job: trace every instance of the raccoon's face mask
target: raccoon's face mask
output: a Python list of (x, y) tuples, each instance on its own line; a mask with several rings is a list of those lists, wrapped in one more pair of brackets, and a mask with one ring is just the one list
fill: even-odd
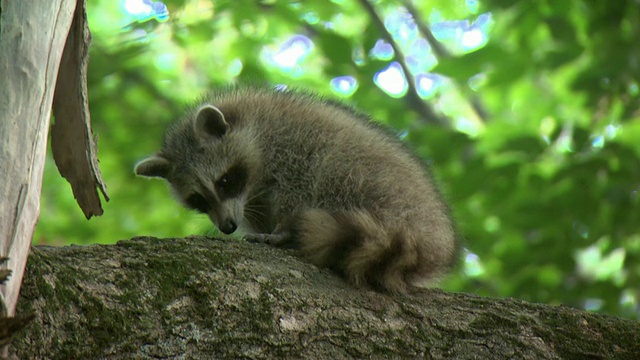
[(195, 114), (193, 120), (182, 123), (182, 127), (173, 128), (168, 131), (163, 150), (137, 164), (134, 171), (138, 176), (163, 178), (171, 184), (174, 194), (187, 207), (208, 215), (214, 224), (223, 232), (227, 234), (233, 233), (242, 219), (248, 184), (251, 176), (250, 168), (251, 164), (245, 159), (250, 158), (247, 154), (248, 148), (237, 145), (244, 143), (234, 138), (239, 135), (231, 132), (231, 127), (220, 110), (212, 105), (203, 105)]

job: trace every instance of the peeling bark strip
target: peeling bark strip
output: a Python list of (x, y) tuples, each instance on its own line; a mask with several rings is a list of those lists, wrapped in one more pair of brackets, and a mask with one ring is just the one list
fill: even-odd
[(293, 252), (239, 241), (192, 237), (184, 239), (139, 238), (108, 246), (33, 247), (19, 304), (19, 313), (35, 313), (36, 317), (12, 342), (21, 359), (233, 359), (237, 358), (266, 359), (280, 358), (295, 359), (397, 359), (637, 359), (640, 352), (640, 323), (563, 307), (533, 304), (511, 299), (495, 299), (431, 290), (404, 297), (394, 297), (350, 286), (331, 273), (299, 260)]
[(91, 37), (87, 23), (86, 11), (84, 1), (80, 0), (75, 11), (74, 17), (64, 50), (57, 79), (53, 103), (55, 122), (51, 130), (51, 137), (53, 157), (60, 173), (71, 184), (74, 196), (87, 219), (95, 215), (101, 215), (103, 211), (99, 195), (96, 187), (101, 191), (106, 201), (110, 200), (98, 166), (96, 145), (92, 136), (87, 90), (88, 49)]

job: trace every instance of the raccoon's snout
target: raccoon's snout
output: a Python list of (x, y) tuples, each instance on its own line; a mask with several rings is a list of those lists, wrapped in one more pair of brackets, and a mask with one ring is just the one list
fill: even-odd
[(228, 219), (219, 225), (219, 230), (228, 235), (228, 234), (232, 234), (237, 228), (237, 224), (232, 219)]

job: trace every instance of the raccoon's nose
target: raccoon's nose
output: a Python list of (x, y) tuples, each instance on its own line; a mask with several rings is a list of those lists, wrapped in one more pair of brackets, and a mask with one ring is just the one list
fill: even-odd
[(226, 234), (230, 234), (234, 232), (237, 228), (237, 226), (235, 222), (233, 220), (229, 219), (228, 219), (221, 224), (219, 229), (224, 233)]

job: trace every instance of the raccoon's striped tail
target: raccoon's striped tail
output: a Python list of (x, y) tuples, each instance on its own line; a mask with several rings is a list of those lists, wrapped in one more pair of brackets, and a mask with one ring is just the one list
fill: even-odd
[(433, 277), (437, 267), (432, 267), (421, 253), (417, 239), (408, 237), (402, 229), (387, 229), (366, 211), (355, 210), (332, 213), (318, 209), (309, 209), (300, 214), (293, 229), (293, 234), (303, 255), (311, 262), (321, 267), (327, 267), (342, 274), (356, 285), (367, 284), (378, 290), (382, 290), (394, 293), (403, 293), (418, 280)]

